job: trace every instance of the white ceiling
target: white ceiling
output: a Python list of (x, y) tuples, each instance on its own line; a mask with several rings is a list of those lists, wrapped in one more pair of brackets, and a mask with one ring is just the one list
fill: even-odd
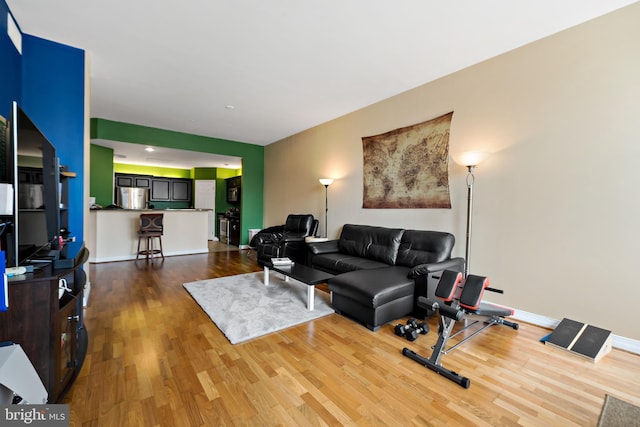
[(6, 0), (23, 32), (86, 50), (90, 64), (91, 86), (91, 117), (106, 119), (255, 144), (265, 145), (580, 23), (637, 1), (633, 0), (449, 0), (325, 0), (319, 1), (275, 0)]

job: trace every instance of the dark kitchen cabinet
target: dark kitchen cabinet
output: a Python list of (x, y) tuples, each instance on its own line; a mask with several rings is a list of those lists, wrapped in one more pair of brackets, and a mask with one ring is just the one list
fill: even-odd
[(230, 178), (226, 179), (227, 202), (235, 205), (240, 203), (241, 199), (241, 187), (242, 177), (240, 176)]
[(237, 246), (241, 245), (240, 244), (240, 218), (229, 218), (228, 227), (228, 234), (229, 244)]
[(135, 177), (134, 183), (134, 187), (143, 188), (150, 188), (151, 184), (151, 177), (145, 177), (147, 176), (143, 177)]
[(135, 186), (133, 184), (134, 180), (132, 176), (117, 176), (116, 174), (115, 181), (115, 186), (118, 187), (131, 187)]
[(170, 179), (153, 178), (151, 183), (150, 201), (171, 201), (171, 196), (170, 190), (171, 188), (170, 183)]
[(171, 201), (179, 201), (190, 202), (192, 194), (192, 181), (184, 179), (171, 179)]
[(151, 188), (150, 201), (171, 201), (190, 202), (192, 198), (192, 181), (189, 179), (163, 178), (153, 178), (151, 181)]
[(151, 184), (151, 176), (135, 175), (127, 175), (115, 174), (115, 187), (131, 187), (146, 188), (150, 188)]
[(115, 174), (115, 178), (116, 196), (118, 187), (132, 187), (147, 188), (150, 190), (149, 197), (149, 201), (163, 201), (168, 202), (172, 201), (185, 202), (191, 202), (192, 198), (192, 179), (176, 178), (155, 177), (148, 175), (122, 174)]

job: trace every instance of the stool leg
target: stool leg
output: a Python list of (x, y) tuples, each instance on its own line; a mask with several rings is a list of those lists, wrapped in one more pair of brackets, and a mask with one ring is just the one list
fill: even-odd
[(158, 237), (159, 241), (160, 249), (160, 254), (163, 260), (164, 258), (162, 242), (162, 236), (160, 236)]
[(139, 236), (138, 241), (137, 249), (136, 260), (138, 260), (140, 255), (140, 247), (142, 236)]

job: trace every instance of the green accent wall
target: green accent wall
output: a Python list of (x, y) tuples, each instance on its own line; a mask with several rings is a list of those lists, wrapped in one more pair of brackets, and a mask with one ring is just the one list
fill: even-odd
[(195, 180), (215, 180), (217, 176), (217, 168), (195, 168), (191, 170), (191, 177)]
[[(242, 174), (241, 226), (241, 244), (248, 244), (248, 229), (263, 229), (264, 146), (216, 138), (202, 136), (97, 118), (91, 118), (91, 124), (90, 135), (91, 139), (111, 140), (145, 145), (152, 144), (156, 146), (202, 152), (242, 157), (242, 170), (234, 170), (217, 168), (215, 174), (217, 192), (216, 199), (216, 209), (219, 213), (228, 207), (224, 193), (227, 189), (224, 179)], [(108, 176), (101, 170), (94, 171), (92, 166), (91, 175), (92, 186), (94, 181), (94, 173), (98, 174), (95, 180), (107, 180), (112, 184), (113, 176), (113, 169)], [(196, 171), (190, 171), (188, 177), (195, 176)]]
[(89, 170), (90, 190), (90, 196), (96, 198), (96, 203), (103, 206), (107, 206), (113, 203), (113, 181), (114, 173), (113, 156), (114, 154), (113, 149), (92, 144), (90, 146), (90, 166)]
[(241, 170), (225, 169), (219, 169), (217, 174), (217, 178), (224, 179), (225, 179), (241, 175)]
[(138, 165), (114, 163), (114, 173), (124, 173), (131, 174), (148, 175), (160, 177), (175, 178), (191, 178), (191, 170), (187, 169), (168, 168), (162, 167)]

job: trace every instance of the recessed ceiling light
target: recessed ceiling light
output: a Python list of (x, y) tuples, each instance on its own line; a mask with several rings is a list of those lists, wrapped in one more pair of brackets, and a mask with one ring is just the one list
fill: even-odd
[(230, 110), (236, 109), (235, 108), (235, 106), (231, 105), (227, 105), (226, 104), (225, 109)]
[(152, 152), (156, 150), (152, 147), (147, 147), (146, 146), (145, 151), (150, 152)]

